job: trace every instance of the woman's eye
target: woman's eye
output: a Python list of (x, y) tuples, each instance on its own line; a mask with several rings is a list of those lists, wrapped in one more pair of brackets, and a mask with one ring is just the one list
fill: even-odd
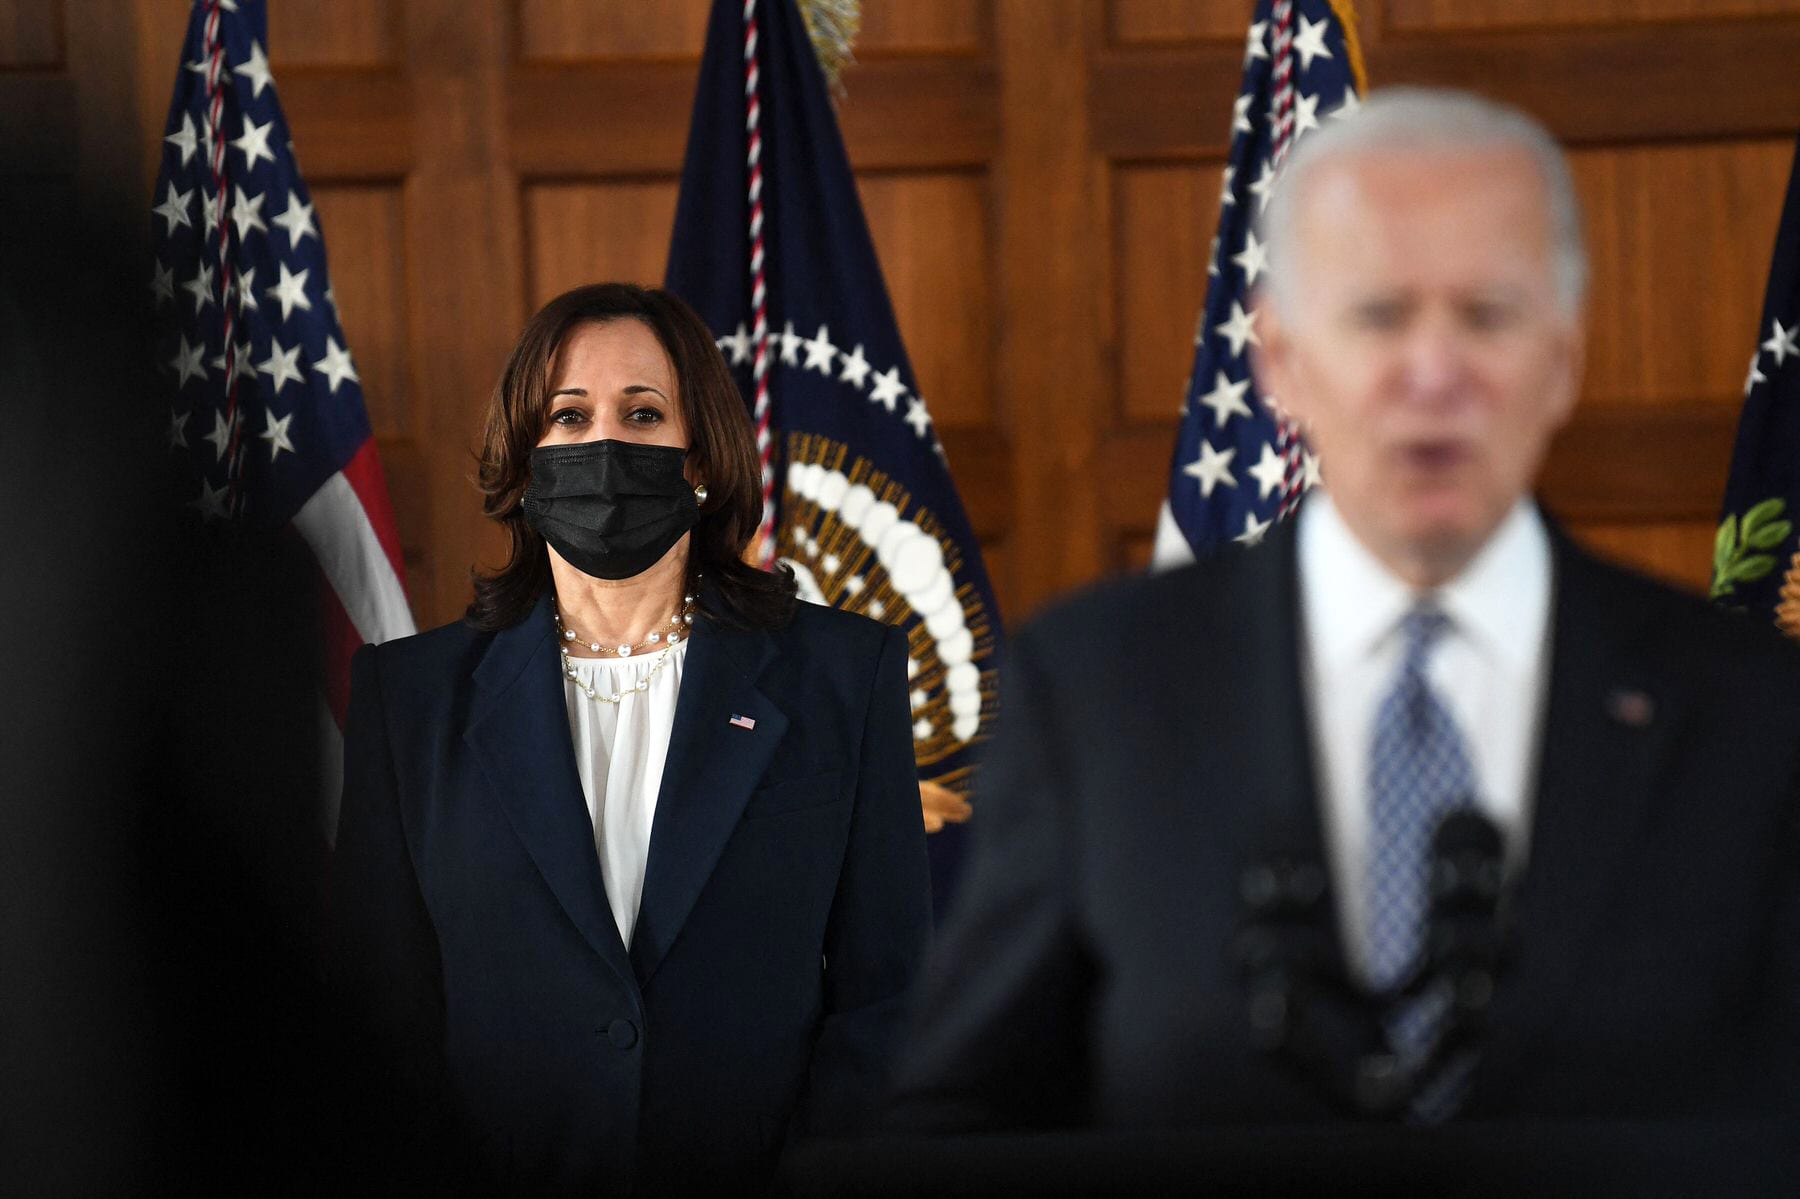
[(641, 407), (632, 411), (628, 418), (632, 423), (647, 424), (654, 424), (662, 421), (663, 416), (660, 410), (650, 407)]
[(580, 423), (585, 419), (585, 415), (579, 408), (571, 407), (565, 407), (554, 413), (551, 418), (551, 423), (557, 425), (572, 425)]

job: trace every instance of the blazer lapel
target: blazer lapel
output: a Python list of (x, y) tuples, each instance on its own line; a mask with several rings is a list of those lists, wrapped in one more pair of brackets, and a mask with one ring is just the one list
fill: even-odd
[(751, 793), (763, 775), (788, 726), (787, 716), (755, 686), (757, 677), (776, 651), (768, 633), (729, 630), (707, 622), (697, 625), (688, 650), (662, 782), (655, 811), (644, 886), (629, 956), (641, 982), (647, 983), (670, 948), (714, 868)]
[(1289, 520), (1271, 532), (1264, 547), (1241, 554), (1235, 565), (1248, 573), (1243, 585), (1226, 589), (1230, 604), (1225, 625), (1235, 634), (1208, 649), (1214, 654), (1205, 671), (1243, 687), (1240, 710), (1247, 726), (1229, 739), (1240, 756), (1228, 776), (1247, 781), (1239, 789), (1241, 838), (1248, 854), (1241, 867), (1274, 862), (1317, 865), (1325, 880), (1325, 900), (1318, 908), (1319, 934), (1327, 944), (1335, 977), (1349, 977), (1336, 913), (1338, 905), (1324, 830), (1323, 797), (1318, 790), (1300, 647), (1303, 631), (1298, 579), (1296, 520)]
[(1659, 766), (1679, 718), (1678, 695), (1651, 672), (1634, 648), (1640, 633), (1629, 597), (1616, 597), (1610, 576), (1553, 530), (1554, 610), (1549, 687), (1542, 723), (1538, 784), (1527, 862), (1512, 909), (1514, 959), (1495, 997), (1491, 1039), (1475, 1096), (1504, 1089), (1506, 1077), (1520, 1067), (1534, 1037), (1556, 1020), (1580, 975), (1585, 950), (1641, 834)]
[(558, 652), (546, 594), (526, 621), (497, 633), (474, 674), (475, 694), (464, 738), (477, 755), (489, 785), (546, 883), (580, 933), (624, 982), (634, 976), (604, 891), (592, 825), (574, 758)]

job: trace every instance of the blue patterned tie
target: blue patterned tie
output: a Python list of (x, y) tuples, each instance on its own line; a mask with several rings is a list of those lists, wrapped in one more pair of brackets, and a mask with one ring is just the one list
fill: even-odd
[[(1465, 744), (1450, 711), (1431, 689), (1425, 672), (1432, 648), (1450, 622), (1443, 614), (1426, 606), (1412, 609), (1402, 620), (1403, 658), (1395, 682), (1379, 707), (1374, 724), (1369, 767), (1370, 841), (1367, 883), (1368, 974), (1371, 987), (1384, 991), (1404, 983), (1419, 965), (1429, 904), (1428, 879), (1431, 843), (1442, 817), (1472, 801), (1474, 778)], [(1390, 1045), (1403, 1064), (1417, 1063), (1429, 1052), (1448, 1014), (1448, 996), (1432, 992), (1399, 1006), (1386, 1023)]]

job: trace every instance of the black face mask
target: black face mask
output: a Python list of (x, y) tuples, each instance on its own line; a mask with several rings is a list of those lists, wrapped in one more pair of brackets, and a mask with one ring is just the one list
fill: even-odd
[(636, 576), (657, 562), (698, 520), (699, 508), (693, 488), (683, 474), (686, 450), (603, 439), (596, 442), (540, 447), (529, 455), (530, 481), (522, 498), (526, 521), (572, 565), (587, 574), (608, 580)]

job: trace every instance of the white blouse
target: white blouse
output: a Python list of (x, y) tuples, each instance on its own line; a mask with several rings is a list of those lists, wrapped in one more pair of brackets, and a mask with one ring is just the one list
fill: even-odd
[[(629, 947), (640, 905), (653, 821), (673, 725), (678, 694), (688, 646), (685, 639), (673, 647), (623, 659), (566, 658), (578, 677), (563, 680), (576, 763), (588, 807), (607, 897), (623, 942)], [(618, 705), (587, 696), (586, 686), (603, 695), (620, 694)], [(648, 675), (646, 690), (635, 689)]]

